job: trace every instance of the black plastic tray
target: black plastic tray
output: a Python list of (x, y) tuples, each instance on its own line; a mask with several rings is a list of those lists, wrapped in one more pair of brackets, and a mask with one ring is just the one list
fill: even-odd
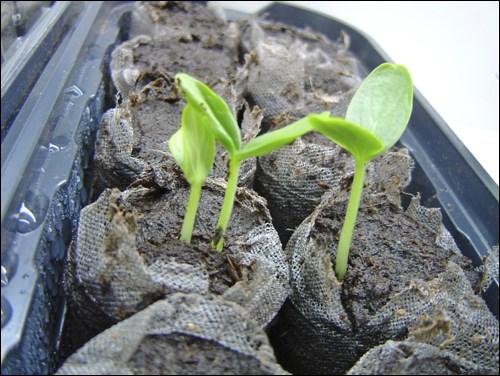
[(57, 2), (40, 18), (22, 45), (24, 49), (2, 65), (1, 234), (2, 274), (1, 303), (2, 313), (1, 348), (2, 374), (46, 374), (54, 372), (58, 364), (58, 349), (64, 314), (64, 293), (61, 281), (67, 249), (78, 220), (81, 207), (87, 204), (90, 193), (90, 171), (96, 130), (106, 106), (107, 62), (113, 45), (120, 40), (121, 18), (132, 6), (132, 2)]
[[(481, 264), (483, 258), (494, 246), (499, 244), (499, 187), (434, 109), (415, 87), (413, 110), (408, 126), (400, 140), (401, 144), (408, 148), (416, 163), (411, 185), (407, 191), (414, 193), (419, 192), (422, 198), (421, 202), (425, 207), (441, 207), (444, 224), (455, 240), (463, 254), (472, 259), (475, 265)], [(273, 3), (259, 12), (269, 19), (303, 28), (307, 27), (326, 36), (335, 41), (343, 30), (351, 39), (350, 50), (361, 60), (368, 73), (383, 62), (393, 62), (391, 58), (367, 35), (355, 28), (337, 19), (300, 8), (278, 3)], [(485, 292), (484, 296), (491, 311), (499, 318), (499, 294), (498, 275), (493, 285)]]
[[(56, 2), (49, 13), (40, 20), (48, 32), (31, 37), (31, 51), (24, 51), (9, 72), (9, 81), (4, 85), (4, 71), (2, 67), (2, 179), (1, 216), (2, 272), (2, 374), (47, 374), (55, 371), (59, 361), (58, 350), (64, 315), (64, 303), (61, 279), (67, 247), (77, 224), (80, 210), (89, 200), (91, 164), (96, 131), (102, 115), (107, 108), (106, 95), (108, 82), (107, 65), (112, 47), (125, 38), (124, 21), (134, 2)], [(499, 207), (498, 187), (450, 129), (416, 90), (413, 114), (401, 141), (410, 151), (416, 162), (412, 191), (421, 193), (425, 207), (441, 207), (447, 228), (456, 240), (463, 253), (479, 264), (486, 253), (498, 243)], [(336, 41), (341, 29), (351, 36), (351, 51), (364, 63), (367, 72), (390, 58), (368, 37), (341, 21), (287, 5), (274, 3), (260, 12), (269, 19), (301, 27), (308, 27)], [(489, 306), (498, 318), (498, 279), (484, 296)], [(237, 12), (228, 12), (231, 18), (248, 16)]]

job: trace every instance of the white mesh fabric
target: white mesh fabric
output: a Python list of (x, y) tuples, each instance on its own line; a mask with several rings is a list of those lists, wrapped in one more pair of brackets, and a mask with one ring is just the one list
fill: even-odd
[[(194, 370), (196, 374), (238, 374), (243, 373), (266, 374), (287, 374), (276, 362), (264, 331), (259, 324), (251, 318), (246, 311), (238, 305), (216, 296), (187, 295), (178, 293), (171, 295), (153, 304), (136, 314), (101, 333), (68, 358), (56, 374), (60, 375), (69, 374), (188, 374)], [(190, 345), (202, 343), (210, 350), (207, 357), (199, 352), (195, 364), (184, 364), (184, 357), (188, 356)], [(216, 361), (220, 355), (222, 361)], [(228, 351), (233, 355), (228, 358)], [(228, 364), (222, 360), (230, 360)], [(161, 348), (159, 353), (155, 349)]]
[(351, 375), (422, 375), (437, 374), (441, 375), (454, 374), (496, 374), (491, 372), (492, 370), (473, 363), (437, 347), (423, 343), (406, 341), (402, 342), (398, 342), (390, 340), (385, 343), (374, 348), (365, 354), (346, 374)]
[[(120, 193), (117, 189), (104, 191), (99, 200), (84, 208), (81, 213), (75, 250), (70, 261), (73, 266), (74, 275), (66, 276), (66, 279), (71, 279), (75, 285), (83, 287), (80, 291), (86, 296), (81, 300), (89, 299), (95, 303), (94, 310), (98, 310), (115, 320), (119, 320), (129, 316), (137, 311), (137, 307), (141, 305), (148, 296), (159, 294), (162, 290), (162, 285), (153, 280), (140, 256), (135, 250), (135, 239), (136, 229), (133, 217), (120, 211), (118, 204)], [(81, 306), (82, 312), (93, 307)]]
[[(332, 266), (343, 218), (332, 217), (329, 213), (340, 205), (345, 208), (348, 197), (345, 191), (332, 190), (323, 196), (321, 203), (297, 229), (287, 245), (286, 252), (291, 261), (291, 302), (304, 318), (295, 322), (296, 329), (306, 337), (311, 332), (317, 331), (316, 347), (320, 347), (329, 342), (330, 352), (347, 357), (329, 361), (319, 352), (311, 356), (318, 365), (318, 372), (325, 372), (330, 367), (354, 361), (359, 354), (387, 339), (404, 339), (410, 332), (410, 338), (431, 344), (447, 354), (452, 354), (466, 363), (474, 364), (477, 369), (498, 369), (498, 322), (488, 309), (483, 299), (475, 294), (465, 273), (454, 261), (460, 261), (458, 248), (442, 223), (439, 211), (421, 207), (415, 198), (407, 212), (395, 209), (390, 222), (396, 227), (405, 222), (408, 229), (423, 228), (430, 229), (434, 240), (428, 243), (436, 247), (436, 252), (450, 252), (449, 265), (431, 281), (413, 280), (396, 294), (388, 297), (387, 303), (371, 313), (371, 319), (366, 323), (354, 321), (345, 307), (342, 285), (335, 277)], [(386, 226), (378, 229), (370, 227), (363, 228), (363, 218), (375, 217), (384, 206), (395, 206), (400, 191), (409, 181), (409, 173), (412, 165), (406, 153), (393, 153), (376, 160), (366, 179), (356, 232), (361, 232), (359, 247), (366, 247), (367, 251), (385, 246), (384, 239), (389, 239), (387, 245), (393, 246), (394, 250), (418, 247), (410, 238), (389, 236), (394, 229)], [(420, 265), (425, 269), (427, 260), (422, 259)], [(433, 327), (437, 334), (426, 336)], [(345, 347), (353, 349), (349, 354), (342, 351)], [(293, 352), (300, 355), (301, 344)], [(363, 252), (356, 257), (363, 258)], [(402, 158), (401, 162), (396, 162), (397, 158)], [(385, 190), (385, 194), (375, 193)]]
[(324, 193), (329, 189), (334, 189), (339, 186), (343, 175), (338, 172), (352, 166), (352, 159), (339, 148), (334, 146), (330, 147), (303, 142), (300, 138), (289, 145), (258, 159), (258, 170), (259, 191), (267, 198), (276, 228), (280, 234), (286, 233), (290, 234), (313, 210), (319, 203)]
[[(174, 255), (156, 258), (147, 263), (139, 252), (136, 237), (140, 234), (141, 241), (145, 242), (160, 231), (167, 222), (181, 223), (171, 216), (168, 222), (162, 214), (147, 221), (139, 221), (142, 211), (152, 210), (142, 206), (125, 213), (123, 207), (147, 201), (150, 189), (140, 187), (128, 190), (122, 193), (117, 190), (105, 190), (97, 201), (82, 210), (76, 242), (70, 260), (71, 265), (66, 276), (67, 283), (81, 287), (69, 293), (79, 312), (99, 311), (114, 322), (129, 316), (146, 305), (166, 294), (177, 292), (208, 294), (209, 274), (201, 258), (195, 262), (189, 263)], [(265, 200), (248, 189), (239, 188), (232, 221), (247, 216), (258, 217), (263, 224), (246, 233), (231, 226), (231, 238), (227, 240), (232, 258), (241, 265), (245, 274), (241, 280), (226, 290), (225, 296), (238, 302), (249, 310), (263, 327), (276, 315), (288, 294), (289, 275), (284, 253), (276, 231), (271, 224)], [(206, 194), (222, 196), (226, 183), (220, 182), (207, 183)], [(164, 194), (158, 198), (153, 210), (164, 210), (166, 214), (173, 198)], [(211, 229), (205, 224), (203, 231), (208, 246)], [(178, 188), (180, 198), (184, 207), (187, 194), (185, 190)], [(168, 234), (159, 234), (167, 238), (165, 246), (168, 247)]]
[(492, 249), (488, 255), (485, 258), (483, 266), (483, 279), (481, 282), (481, 291), (484, 292), (490, 285), (495, 279), (498, 283), (499, 273), (499, 246), (497, 245), (492, 248)]
[(384, 326), (389, 336), (401, 334), (407, 327), (409, 331), (408, 341), (415, 341), (432, 345), (437, 349), (454, 355), (483, 369), (498, 370), (498, 346), (499, 342), (498, 321), (489, 310), (482, 298), (474, 293), (462, 269), (451, 261), (446, 270), (434, 280), (427, 282), (415, 281), (406, 289), (394, 297), (390, 301), (369, 323), (366, 328)]
[(270, 224), (265, 224), (254, 229), (242, 239), (243, 252), (235, 252), (235, 260), (241, 264), (250, 267), (252, 271), (252, 280), (248, 281), (248, 275), (244, 275), (242, 280), (236, 283), (223, 294), (226, 299), (236, 302), (245, 307), (252, 317), (263, 326), (269, 323), (282, 306), (289, 293), (289, 274), (288, 265), (283, 252), (279, 252), (281, 245), (279, 237), (274, 227)]

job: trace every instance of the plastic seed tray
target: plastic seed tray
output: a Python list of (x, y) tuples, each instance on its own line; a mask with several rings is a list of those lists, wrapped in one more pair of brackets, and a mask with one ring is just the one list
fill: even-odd
[[(2, 344), (1, 348), (2, 374), (47, 374), (55, 372), (59, 364), (59, 345), (64, 316), (64, 290), (61, 282), (67, 249), (77, 225), (80, 209), (87, 204), (91, 193), (92, 161), (96, 132), (102, 115), (112, 104), (107, 67), (113, 47), (127, 38), (127, 19), (134, 2), (97, 2), (54, 2), (42, 10), (20, 42), (12, 43), (5, 56), (2, 51), (1, 97), (2, 101), (1, 244), (2, 265), (1, 274)], [(478, 265), (494, 245), (498, 245), (499, 211), (498, 187), (424, 98), (416, 90), (412, 119), (401, 140), (416, 161), (411, 193), (421, 192), (423, 206), (441, 208), (446, 226), (463, 252)], [(362, 61), (367, 72), (390, 58), (367, 36), (338, 20), (283, 4), (274, 3), (262, 11), (270, 19), (300, 27), (309, 27), (336, 41), (341, 30), (350, 35), (352, 52)], [(498, 318), (498, 279), (483, 296)], [(230, 19), (248, 16), (229, 11)]]

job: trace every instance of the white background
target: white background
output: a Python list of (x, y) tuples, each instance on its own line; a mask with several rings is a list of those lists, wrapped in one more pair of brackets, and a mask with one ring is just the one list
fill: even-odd
[[(292, 5), (313, 10), (336, 18), (370, 36), (388, 55), (396, 63), (406, 65), (411, 73), (415, 86), (455, 133), (498, 184), (499, 180), (499, 82), (498, 78), (499, 62), (499, 2), (473, 1), (460, 2), (456, 1), (409, 2), (383, 1), (371, 2), (355, 1), (283, 1)], [(271, 1), (214, 1), (217, 5), (249, 13), (253, 13), (266, 6)]]

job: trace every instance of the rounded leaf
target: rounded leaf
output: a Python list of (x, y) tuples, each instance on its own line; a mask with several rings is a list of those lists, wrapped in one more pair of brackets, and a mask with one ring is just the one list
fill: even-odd
[(345, 118), (349, 121), (367, 130), (377, 137), (384, 145), (382, 152), (390, 148), (399, 140), (407, 125), (412, 111), (413, 97), (413, 85), (410, 74), (405, 66), (388, 63), (384, 63), (379, 66), (368, 75), (357, 90), (350, 103)]

